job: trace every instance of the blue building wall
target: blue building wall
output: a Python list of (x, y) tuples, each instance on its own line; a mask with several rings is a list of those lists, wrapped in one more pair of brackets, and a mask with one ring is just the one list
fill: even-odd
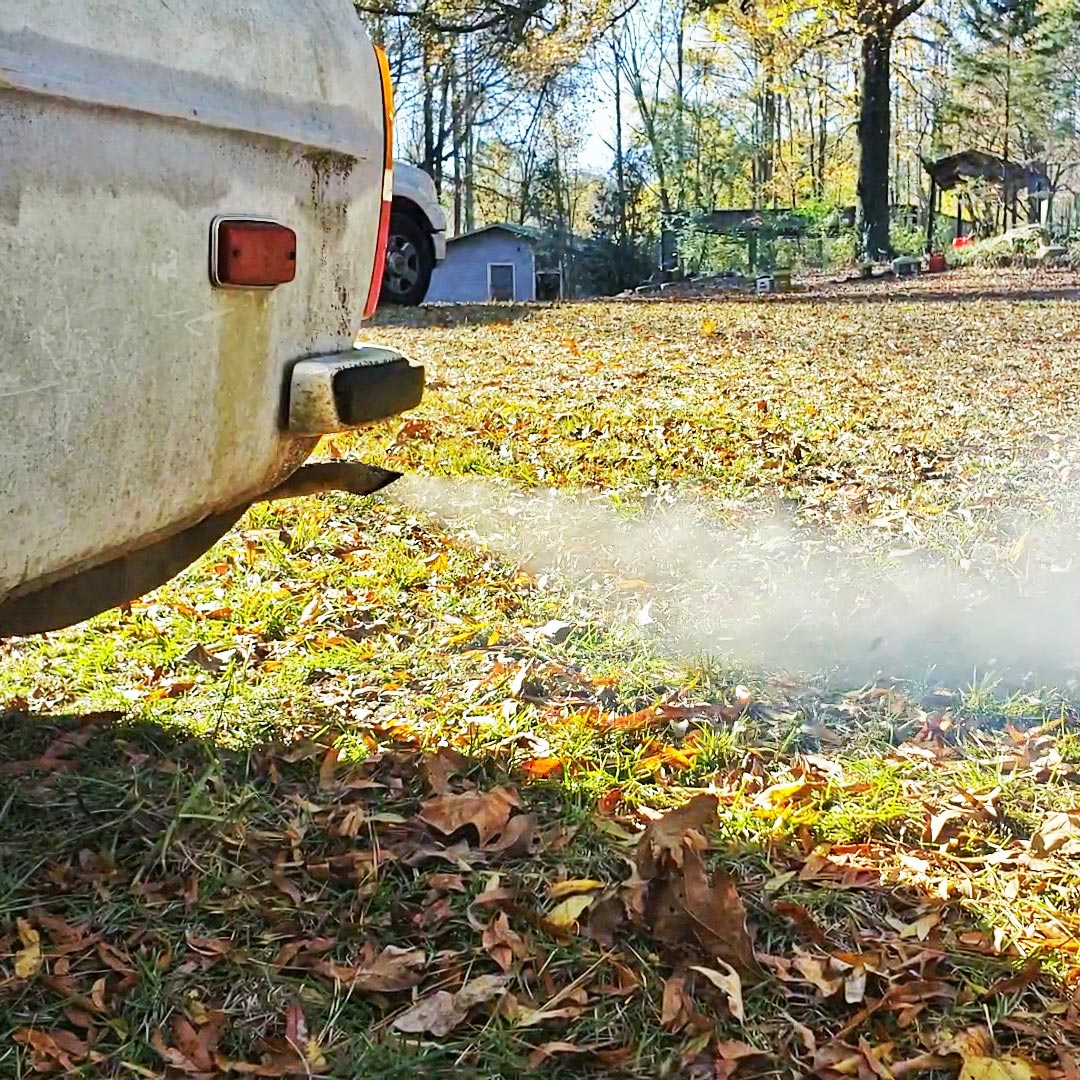
[(535, 300), (535, 265), (533, 245), (529, 239), (501, 229), (492, 229), (449, 242), (445, 261), (435, 268), (426, 298), (430, 302), (464, 302), (483, 303), (489, 301), (488, 280), (488, 263), (512, 263), (515, 268), (515, 301)]

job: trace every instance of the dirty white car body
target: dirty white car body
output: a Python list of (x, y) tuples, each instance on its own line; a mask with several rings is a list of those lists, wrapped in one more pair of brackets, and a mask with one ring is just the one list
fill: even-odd
[[(250, 503), (277, 489), (303, 462), (320, 436), (412, 407), (422, 392), (423, 370), (389, 350), (353, 348), (361, 317), (377, 298), (391, 191), (387, 75), (348, 0), (32, 0), (0, 0), (0, 435), (0, 635), (51, 629), (132, 598), (175, 573), (211, 544)], [(272, 286), (214, 282), (221, 220), (282, 225), (296, 234), (292, 252), (269, 256), (277, 274), (284, 258), (292, 262), (294, 279)], [(355, 475), (321, 484), (364, 491), (381, 484)]]

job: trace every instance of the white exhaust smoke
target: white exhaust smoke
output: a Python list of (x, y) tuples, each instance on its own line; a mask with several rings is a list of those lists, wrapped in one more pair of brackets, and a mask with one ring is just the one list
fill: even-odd
[(1012, 687), (1040, 681), (1070, 686), (1080, 678), (1080, 643), (1076, 614), (1080, 609), (1080, 560), (1061, 554), (1079, 549), (1060, 535), (1052, 537), (1056, 559), (1029, 566), (1024, 575), (991, 580), (983, 574), (931, 562), (925, 553), (905, 551), (871, 557), (846, 552), (836, 541), (780, 518), (742, 529), (719, 523), (704, 506), (672, 501), (634, 515), (622, 515), (609, 498), (541, 490), (520, 491), (497, 483), (408, 475), (387, 492), (391, 500), (434, 516), (447, 528), (525, 564), (533, 573), (559, 577), (570, 592), (569, 602), (631, 625), (668, 651), (686, 656), (720, 656), (765, 671), (829, 673), (859, 681), (879, 676), (958, 684), (997, 674)]

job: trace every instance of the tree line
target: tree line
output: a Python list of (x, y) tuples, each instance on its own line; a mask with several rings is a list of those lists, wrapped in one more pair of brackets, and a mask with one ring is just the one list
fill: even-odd
[[(357, 7), (390, 56), (399, 110), (399, 153), (430, 172), (459, 233), (496, 220), (535, 225), (558, 234), (603, 236), (621, 254), (618, 287), (662, 222), (720, 207), (793, 208), (821, 218), (851, 204), (858, 210), (854, 239), (863, 257), (893, 254), (906, 224), (897, 207), (925, 212), (929, 186), (923, 163), (957, 150), (980, 150), (1014, 162), (1035, 163), (1047, 177), (1061, 227), (1072, 228), (1080, 185), (1080, 0), (365, 0)], [(582, 161), (587, 132), (603, 128), (606, 165)], [(964, 192), (970, 218), (1004, 195), (975, 187)]]

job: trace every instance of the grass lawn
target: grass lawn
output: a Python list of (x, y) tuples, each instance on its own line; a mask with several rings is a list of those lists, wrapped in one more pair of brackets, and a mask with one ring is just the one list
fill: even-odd
[(378, 498), (330, 497), (257, 507), (199, 563), (154, 595), (65, 632), (0, 644), (0, 1076), (168, 1077), (313, 1076), (961, 1077), (966, 1080), (1080, 1076), (1080, 802), (1075, 494), (1080, 473), (1080, 277), (994, 272), (745, 300), (711, 296), (542, 307), (423, 310), (382, 316), (367, 333), (426, 362), (430, 391), (417, 412), (321, 447), (411, 474)]

